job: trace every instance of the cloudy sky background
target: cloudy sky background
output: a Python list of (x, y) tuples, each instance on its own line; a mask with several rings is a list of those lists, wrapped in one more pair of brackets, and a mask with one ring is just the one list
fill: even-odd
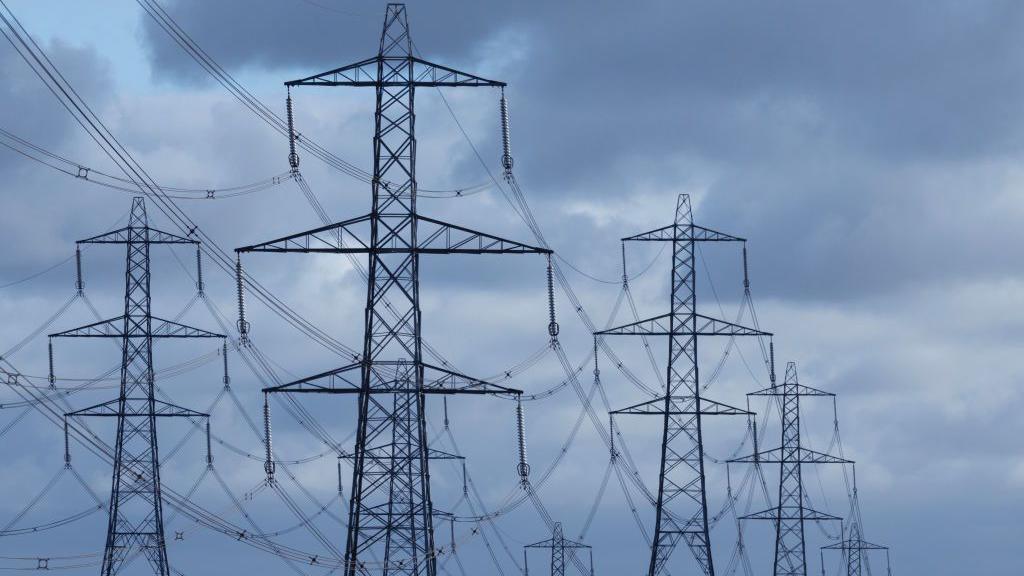
[[(1024, 470), (1020, 446), (1022, 281), (1016, 248), (1022, 240), (1019, 160), (1024, 146), (1022, 48), (1024, 6), (1013, 2), (714, 3), (413, 3), (409, 9), (414, 41), (427, 58), (509, 82), (515, 169), (544, 232), (562, 257), (595, 277), (614, 281), (621, 275), (618, 237), (669, 223), (677, 194), (691, 193), (700, 223), (748, 238), (752, 287), (762, 325), (776, 334), (779, 361), (798, 361), (803, 383), (837, 392), (845, 455), (855, 458), (867, 537), (892, 546), (896, 574), (994, 573), (1014, 561)], [(105, 4), (13, 1), (9, 5), (88, 102), (159, 183), (200, 188), (232, 186), (286, 171), (286, 142), (208, 78), (132, 1)], [(164, 6), (207, 52), (271, 107), (284, 112), (283, 82), (373, 55), (385, 5), (331, 0), (222, 1), (176, 0)], [(432, 258), (423, 267), (425, 334), (456, 365), (472, 374), (493, 375), (545, 345), (546, 306), (540, 257)], [(107, 230), (128, 208), (131, 195), (75, 180), (0, 148), (2, 186), (0, 286), (34, 274), (67, 258), (75, 240)], [(292, 306), (352, 347), (359, 343), (364, 287), (345, 258), (262, 255), (246, 259), (250, 270)], [(0, 49), (3, 85), (0, 127), (90, 167), (116, 171), (6, 43)], [(451, 425), (484, 503), (494, 509), (516, 488), (513, 407), (499, 400), (461, 399), (449, 402)], [(181, 201), (180, 205), (226, 250), (320, 224), (292, 182), (256, 194), (214, 201)], [(370, 169), (373, 92), (340, 89), (296, 91), (296, 127), (347, 160)], [(425, 92), (417, 100), (421, 188), (457, 188), (489, 180), (437, 93)], [(3, 517), (13, 517), (62, 466), (60, 431), (31, 412), (4, 436)], [(604, 472), (608, 454), (588, 422), (541, 496), (569, 535), (579, 536)], [(291, 571), (283, 561), (175, 517), (167, 530), (187, 533), (168, 545), (173, 565), (189, 574), (221, 569), (267, 574)], [(73, 293), (73, 265), (66, 264), (29, 281), (0, 289), (0, 349), (7, 350), (40, 325)], [(588, 534), (599, 574), (641, 573), (648, 556), (614, 474)], [(288, 378), (325, 370), (343, 362), (252, 303), (253, 336)], [(423, 212), (528, 242), (533, 237), (495, 189), (463, 199), (421, 201)], [(579, 414), (578, 398), (568, 390), (527, 406), (530, 461), (538, 471), (554, 459)], [(0, 538), (2, 555), (42, 557), (98, 552), (106, 520), (96, 515), (45, 535)], [(497, 92), (447, 89), (444, 94), (492, 173), (499, 172)], [(701, 295), (705, 313), (734, 317), (740, 304), (739, 251), (731, 247), (710, 247)], [(304, 156), (302, 171), (334, 219), (363, 214), (369, 203), (369, 187)], [(514, 574), (520, 545), (548, 537), (538, 515), (526, 504), (484, 529), (504, 574)], [(105, 316), (119, 314), (123, 254), (103, 247), (85, 252), (87, 296)], [(662, 313), (667, 305), (668, 252), (630, 246), (630, 271), (652, 268), (631, 284), (641, 316)], [(755, 342), (744, 342), (709, 393), (734, 405), (767, 381)], [(170, 252), (155, 255), (155, 313), (172, 317), (195, 290)], [(61, 377), (93, 377), (118, 361), (112, 345), (61, 342), (56, 352)], [(178, 403), (204, 410), (220, 390), (217, 362), (162, 385)], [(64, 477), (56, 491), (17, 525), (40, 524), (89, 506), (86, 494)], [(297, 459), (325, 449), (282, 410), (274, 411), (278, 456)], [(202, 442), (195, 438), (163, 468), (165, 485), (186, 492), (204, 468)], [(625, 421), (621, 425), (648, 486), (655, 486), (656, 429), (649, 423)], [(605, 322), (620, 288), (566, 271), (584, 305), (599, 324)], [(260, 484), (262, 464), (214, 446), (219, 470), (238, 494)], [(330, 454), (293, 470), (321, 503), (337, 496), (337, 470)], [(216, 433), (255, 455), (261, 448), (237, 409), (226, 402), (213, 411)], [(339, 440), (351, 432), (354, 407), (343, 398), (304, 401)], [(564, 345), (573, 363), (585, 358), (591, 340), (561, 294), (557, 294)], [(816, 505), (847, 514), (842, 474), (823, 470), (820, 479), (808, 472)], [(457, 535), (469, 573), (496, 573), (483, 539), (464, 524)], [(247, 505), (267, 532), (296, 523), (272, 493), (263, 491)], [(232, 385), (250, 416), (258, 419), (260, 382), (234, 357)], [(602, 356), (602, 377), (614, 408), (644, 399)], [(536, 392), (563, 377), (553, 355), (509, 384)], [(8, 357), (25, 374), (46, 374), (46, 338), (38, 338)], [(755, 574), (769, 574), (771, 530), (764, 524), (746, 532)], [(745, 422), (711, 424), (711, 456), (728, 456), (742, 438)], [(440, 463), (435, 479), (437, 507), (452, 507), (462, 494), (458, 470)], [(809, 402), (807, 428), (816, 449), (831, 439), (831, 405)], [(208, 266), (209, 300), (234, 319), (232, 282)], [(80, 450), (75, 465), (102, 496), (109, 490), (109, 469)], [(212, 351), (202, 343), (159, 346), (158, 369)], [(615, 341), (615, 348), (638, 375), (657, 383), (639, 342)], [(195, 500), (241, 523), (215, 482), (205, 480)], [(727, 564), (737, 536), (729, 515), (714, 532), (718, 568)], [(80, 301), (53, 326), (58, 330), (93, 320)], [(300, 549), (326, 553), (308, 533), (299, 529), (281, 538)], [(77, 408), (109, 398), (115, 391), (101, 388), (67, 398)], [(715, 509), (725, 496), (725, 467), (715, 465), (710, 492)], [(324, 513), (316, 524), (341, 546), (344, 528)], [(808, 531), (812, 570), (827, 536), (812, 525)], [(185, 317), (193, 325), (216, 327), (200, 304)], [(171, 423), (162, 446), (174, 445), (188, 427)], [(673, 559), (673, 574), (693, 569), (682, 548)], [(649, 528), (654, 514), (634, 490), (640, 516)], [(308, 514), (318, 507), (285, 481)], [(722, 342), (706, 346), (707, 364), (717, 361)], [(546, 559), (538, 554), (530, 568), (544, 574)], [(658, 363), (664, 363), (664, 343), (652, 343)], [(170, 227), (152, 208), (154, 226)]]

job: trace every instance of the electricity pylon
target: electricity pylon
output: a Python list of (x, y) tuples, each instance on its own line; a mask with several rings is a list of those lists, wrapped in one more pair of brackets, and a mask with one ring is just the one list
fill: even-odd
[[(689, 196), (683, 193), (678, 200), (673, 224), (627, 238), (622, 241), (672, 241), (673, 261), (671, 288), (671, 311), (667, 314), (598, 332), (596, 336), (619, 335), (656, 335), (669, 337), (669, 352), (665, 395), (611, 413), (661, 416), (663, 420), (660, 467), (654, 536), (648, 574), (654, 576), (662, 573), (669, 558), (680, 538), (685, 540), (704, 574), (713, 576), (714, 572), (708, 521), (702, 428), (702, 417), (712, 415), (750, 415), (745, 410), (703, 398), (699, 379), (697, 345), (700, 336), (771, 336), (769, 333), (699, 314), (696, 306), (695, 251), (697, 242), (745, 242), (744, 239), (694, 225)], [(687, 508), (675, 502), (682, 495)]]
[(156, 420), (167, 417), (209, 418), (206, 414), (155, 399), (152, 349), (154, 338), (223, 338), (225, 336), (152, 316), (151, 308), (150, 246), (154, 244), (185, 244), (198, 246), (199, 242), (148, 227), (144, 198), (136, 196), (133, 200), (129, 226), (80, 241), (76, 244), (122, 244), (126, 246), (124, 315), (66, 331), (50, 334), (49, 338), (117, 338), (121, 340), (122, 357), (119, 398), (65, 414), (65, 418), (91, 416), (115, 418), (117, 427), (107, 536), (101, 571), (102, 576), (113, 575), (139, 555), (145, 556), (154, 574), (164, 576), (170, 575), (164, 536)]
[(424, 362), (422, 351), (419, 273), (421, 254), (550, 254), (549, 250), (519, 243), (422, 216), (417, 211), (416, 154), (414, 98), (417, 87), (501, 87), (505, 84), (462, 72), (414, 57), (404, 4), (388, 4), (378, 54), (356, 63), (285, 84), (291, 86), (362, 86), (376, 89), (372, 206), (370, 214), (237, 250), (241, 252), (359, 253), (368, 255), (368, 282), (362, 355), (345, 367), (269, 389), (264, 392), (320, 392), (358, 395), (358, 417), (344, 574), (436, 575), (436, 564), (428, 463), (432, 453), (428, 446), (424, 411), (427, 394), (519, 394), (515, 391)]
[(773, 365), (770, 387), (747, 395), (779, 398), (781, 417), (781, 447), (754, 454), (731, 460), (735, 462), (768, 464), (776, 463), (780, 464), (780, 474), (777, 506), (772, 508), (741, 517), (741, 519), (770, 520), (774, 522), (776, 530), (773, 576), (807, 576), (807, 567), (804, 526), (806, 521), (836, 521), (842, 518), (808, 508), (805, 503), (805, 493), (802, 481), (802, 464), (852, 464), (852, 461), (804, 448), (801, 443), (800, 398), (814, 396), (834, 398), (834, 394), (799, 384), (795, 362), (788, 362), (782, 387), (776, 385)]
[[(891, 564), (889, 560), (889, 551), (888, 547), (864, 541), (859, 524), (855, 521), (851, 523), (849, 538), (845, 537), (839, 542), (822, 548), (822, 550), (839, 550), (844, 558), (846, 567), (846, 576), (860, 576), (866, 564), (865, 552), (882, 550), (886, 551), (886, 573), (891, 576)], [(824, 562), (822, 557), (822, 576), (824, 576)]]
[(590, 555), (590, 576), (594, 575), (592, 550), (591, 546), (565, 538), (561, 522), (556, 522), (553, 527), (552, 538), (524, 546), (523, 556), (524, 564), (524, 575), (529, 576), (527, 549), (551, 549), (551, 576), (565, 576), (565, 564), (566, 550), (570, 550), (571, 555), (575, 549), (586, 549)]

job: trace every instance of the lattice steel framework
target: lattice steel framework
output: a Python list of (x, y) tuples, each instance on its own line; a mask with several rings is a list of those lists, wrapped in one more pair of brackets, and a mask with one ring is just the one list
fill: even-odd
[[(866, 558), (866, 552), (875, 551), (886, 551), (886, 573), (891, 575), (891, 564), (889, 560), (889, 551), (888, 547), (868, 542), (864, 540), (859, 524), (855, 521), (851, 523), (849, 537), (844, 537), (841, 541), (829, 546), (825, 546), (821, 550), (839, 550), (845, 560), (846, 576), (860, 576), (867, 565)], [(824, 563), (822, 558), (822, 572), (824, 576)]]
[(290, 86), (363, 86), (376, 88), (372, 211), (367, 215), (244, 248), (238, 252), (359, 253), (368, 255), (368, 283), (362, 355), (350, 365), (270, 389), (265, 392), (317, 392), (357, 394), (358, 418), (348, 532), (345, 553), (345, 574), (436, 575), (436, 564), (428, 463), (432, 453), (428, 446), (424, 411), (427, 394), (519, 394), (515, 391), (424, 362), (422, 352), (419, 282), (420, 254), (550, 254), (549, 250), (520, 243), (418, 215), (417, 206), (415, 114), (414, 100), (417, 87), (503, 87), (505, 83), (489, 80), (414, 57), (405, 8), (402, 4), (388, 4), (377, 56), (356, 63), (285, 84)]
[(804, 448), (801, 443), (800, 397), (813, 396), (834, 398), (834, 394), (799, 384), (796, 363), (788, 362), (783, 385), (777, 387), (773, 373), (771, 387), (748, 394), (748, 396), (778, 397), (781, 411), (781, 447), (732, 460), (736, 462), (780, 464), (780, 474), (777, 505), (773, 508), (741, 517), (742, 519), (771, 520), (775, 523), (776, 533), (773, 575), (778, 576), (807, 576), (806, 545), (804, 527), (806, 521), (825, 521), (842, 520), (836, 516), (814, 510), (806, 505), (802, 477), (802, 464), (852, 464), (852, 461)]
[(659, 335), (669, 337), (669, 352), (665, 395), (612, 413), (660, 416), (664, 419), (654, 537), (648, 575), (654, 576), (665, 572), (667, 562), (679, 539), (684, 539), (704, 574), (712, 576), (714, 571), (708, 520), (702, 428), (702, 417), (710, 415), (749, 415), (748, 411), (701, 397), (698, 364), (698, 338), (702, 336), (770, 336), (770, 333), (702, 315), (697, 312), (695, 272), (695, 250), (698, 242), (745, 242), (744, 239), (694, 225), (689, 195), (679, 195), (673, 224), (621, 240), (625, 241), (672, 241), (673, 257), (671, 288), (671, 311), (667, 314), (598, 332), (596, 336), (619, 335)]
[(117, 338), (121, 340), (122, 357), (119, 398), (66, 414), (64, 418), (88, 416), (116, 418), (116, 434), (108, 527), (101, 571), (102, 576), (114, 575), (139, 555), (145, 556), (154, 574), (165, 576), (170, 574), (164, 536), (156, 420), (163, 417), (208, 418), (208, 415), (156, 399), (154, 395), (153, 342), (155, 338), (225, 338), (222, 335), (151, 316), (150, 246), (154, 244), (185, 244), (199, 246), (197, 241), (149, 228), (144, 199), (137, 197), (133, 199), (129, 226), (81, 241), (77, 244), (122, 244), (126, 246), (124, 315), (54, 334), (49, 338)]
[(571, 555), (574, 550), (586, 550), (590, 556), (590, 575), (594, 575), (592, 548), (588, 545), (565, 538), (561, 522), (556, 522), (553, 527), (551, 538), (524, 546), (524, 552), (523, 556), (525, 571), (525, 575), (529, 574), (527, 550), (532, 549), (551, 549), (551, 576), (565, 576), (566, 554), (567, 549)]

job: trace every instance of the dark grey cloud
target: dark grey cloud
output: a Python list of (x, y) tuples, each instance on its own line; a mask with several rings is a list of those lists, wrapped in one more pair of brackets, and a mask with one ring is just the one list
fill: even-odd
[[(989, 163), (1020, 153), (1023, 133), (1018, 107), (1024, 88), (1019, 73), (1021, 6), (1011, 2), (972, 4), (940, 2), (925, 10), (913, 2), (847, 4), (799, 2), (783, 6), (729, 5), (708, 2), (575, 5), (564, 3), (409, 5), (410, 22), (419, 48), (442, 61), (470, 69), (506, 58), (513, 123), (513, 147), (518, 169), (543, 218), (568, 201), (605, 202), (631, 196), (640, 182), (665, 191), (663, 203), (672, 203), (672, 190), (696, 175), (708, 185), (700, 216), (705, 222), (733, 222), (732, 231), (752, 238), (760, 255), (790, 253), (794, 266), (785, 272), (755, 261), (762, 290), (776, 297), (849, 298), (949, 277), (948, 258), (966, 263), (971, 273), (995, 278), (1012, 273), (1012, 261), (1000, 245), (1020, 239), (1012, 220), (995, 214), (987, 235), (944, 235), (962, 217), (986, 218), (1011, 180), (993, 180)], [(249, 5), (178, 0), (167, 8), (228, 69), (258, 69), (281, 73), (312, 72), (357, 59), (375, 50), (383, 4), (285, 3)], [(554, 244), (571, 257), (613, 273), (615, 258), (596, 258), (592, 252), (613, 252), (614, 238), (634, 231), (618, 228), (598, 237), (547, 222)], [(144, 33), (162, 79), (186, 79), (198, 69), (158, 29), (148, 23)], [(473, 154), (454, 158), (466, 181), (483, 176)], [(493, 129), (477, 135), (482, 150), (496, 150), (497, 134)], [(650, 214), (669, 208), (650, 205)]]

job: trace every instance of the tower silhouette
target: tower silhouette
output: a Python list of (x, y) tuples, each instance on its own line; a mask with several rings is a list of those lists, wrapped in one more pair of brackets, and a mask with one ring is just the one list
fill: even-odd
[(122, 357), (118, 398), (65, 414), (65, 418), (89, 416), (116, 418), (116, 434), (108, 527), (101, 571), (102, 576), (113, 575), (139, 555), (144, 555), (155, 575), (168, 576), (170, 572), (165, 545), (160, 480), (160, 467), (157, 437), (157, 418), (173, 417), (208, 418), (208, 415), (156, 399), (154, 395), (153, 340), (157, 338), (224, 338), (224, 336), (153, 316), (151, 310), (150, 246), (156, 244), (184, 244), (198, 246), (199, 242), (149, 227), (144, 199), (136, 196), (132, 202), (129, 226), (80, 241), (76, 244), (121, 244), (126, 246), (124, 312), (121, 316), (48, 335), (52, 338), (118, 338), (121, 342)]
[(490, 394), (515, 395), (519, 392), (424, 362), (421, 339), (420, 256), (424, 254), (551, 254), (546, 250), (422, 216), (417, 209), (415, 114), (414, 103), (417, 87), (501, 87), (505, 85), (423, 60), (414, 55), (404, 4), (388, 4), (378, 54), (353, 64), (285, 84), (289, 86), (362, 86), (376, 89), (372, 206), (369, 214), (241, 249), (237, 252), (359, 253), (368, 255), (368, 281), (362, 354), (348, 366), (264, 390), (268, 392), (355, 394), (358, 402), (357, 432), (353, 454), (353, 479), (345, 557), (345, 574), (436, 575), (436, 565), (429, 470), (432, 452), (427, 443), (425, 412), (427, 394)]
[(528, 576), (529, 572), (527, 550), (532, 549), (551, 549), (551, 555), (550, 572), (551, 576), (565, 576), (565, 569), (566, 551), (569, 550), (571, 555), (575, 549), (586, 549), (590, 555), (590, 576), (594, 575), (592, 548), (588, 545), (565, 538), (561, 522), (555, 522), (553, 528), (551, 538), (524, 546), (524, 572)]
[(672, 241), (671, 311), (666, 314), (598, 332), (594, 336), (623, 335), (656, 335), (670, 338), (665, 395), (612, 413), (657, 416), (663, 417), (660, 466), (654, 537), (648, 572), (649, 576), (661, 574), (678, 540), (684, 539), (705, 575), (713, 576), (714, 570), (708, 521), (702, 425), (702, 417), (712, 415), (749, 415), (747, 411), (702, 397), (697, 352), (698, 338), (704, 336), (771, 336), (769, 333), (699, 314), (697, 310), (695, 251), (697, 242), (745, 242), (744, 239), (694, 225), (689, 196), (683, 193), (678, 198), (673, 224), (647, 232), (621, 239), (625, 241)]
[(729, 461), (735, 462), (780, 464), (780, 473), (777, 505), (773, 508), (741, 517), (741, 519), (770, 520), (774, 522), (776, 530), (773, 572), (775, 576), (807, 576), (806, 544), (804, 528), (807, 521), (836, 521), (842, 518), (811, 509), (805, 503), (805, 493), (802, 480), (802, 465), (807, 464), (846, 464), (852, 461), (804, 448), (801, 443), (801, 425), (800, 398), (809, 396), (834, 397), (834, 394), (799, 384), (795, 362), (788, 362), (782, 387), (776, 385), (774, 371), (774, 361), (772, 361), (771, 387), (747, 395), (773, 397), (779, 399), (781, 418), (781, 447)]

